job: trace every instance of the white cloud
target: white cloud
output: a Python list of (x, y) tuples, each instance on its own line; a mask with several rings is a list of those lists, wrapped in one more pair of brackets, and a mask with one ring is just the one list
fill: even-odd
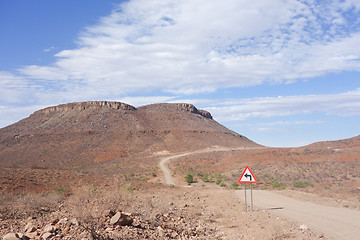
[[(339, 94), (325, 95), (310, 95), (296, 96), (278, 97), (258, 98), (233, 100), (230, 106), (215, 106), (206, 108), (206, 110), (210, 111), (216, 120), (223, 122), (241, 121), (253, 118), (264, 118), (281, 117), (299, 115), (303, 115), (315, 113), (322, 113), (330, 115), (347, 116), (360, 116), (360, 89)], [(218, 104), (222, 104), (220, 100)], [(232, 101), (224, 100), (230, 102)]]
[[(212, 1), (202, 0), (158, 0), (154, 1), (140, 0), (130, 0), (121, 4), (108, 16), (101, 18), (98, 24), (84, 29), (77, 42), (78, 47), (55, 53), (56, 61), (48, 65), (32, 65), (23, 67), (16, 72), (0, 72), (0, 103), (30, 102), (48, 105), (75, 101), (107, 99), (121, 99), (136, 106), (161, 101), (179, 101), (197, 93), (213, 93), (221, 89), (258, 85), (266, 83), (291, 83), (299, 79), (320, 76), (331, 72), (352, 71), (360, 71), (360, 49), (357, 45), (360, 41), (360, 4), (354, 0), (313, 1), (267, 0), (254, 1), (236, 0)], [(358, 91), (338, 95), (308, 96), (298, 96), (279, 98), (262, 98), (235, 100), (229, 99), (222, 103), (221, 108), (215, 104), (205, 105), (208, 100), (196, 99), (187, 102), (199, 103), (203, 106), (215, 106), (209, 109), (212, 113), (225, 121), (233, 121), (255, 117), (287, 116), (296, 114), (320, 111), (329, 114), (338, 114), (347, 115), (358, 114)], [(143, 95), (156, 95), (148, 97), (138, 97)]]
[(0, 128), (2, 128), (14, 123), (14, 122), (18, 121), (27, 117), (34, 112), (45, 107), (44, 105), (37, 105), (21, 107), (17, 106), (18, 107), (14, 107), (6, 105), (0, 105)]
[[(266, 0), (253, 2), (234, 0), (215, 1), (199, 0), (178, 1), (172, 0), (160, 1), (132, 0), (122, 4), (108, 16), (101, 19), (99, 24), (87, 28), (78, 39), (79, 48), (62, 51), (56, 54), (57, 61), (48, 66), (26, 66), (19, 71), (29, 79), (42, 79), (48, 81), (61, 81), (58, 87), (71, 98), (75, 91), (86, 94), (89, 89), (100, 89), (92, 92), (94, 98), (109, 95), (120, 96), (141, 91), (159, 91), (186, 95), (203, 92), (214, 92), (220, 88), (237, 87), (261, 84), (265, 82), (292, 82), (299, 78), (306, 78), (347, 70), (360, 71), (360, 49), (357, 45), (360, 41), (359, 26), (358, 3), (354, 1), (323, 3), (308, 1)], [(351, 22), (348, 18), (349, 13), (353, 13)]]
[(0, 104), (3, 103), (11, 104), (12, 103), (20, 103), (24, 101), (24, 100), (28, 98), (28, 92), (30, 84), (28, 80), (20, 76), (17, 76), (11, 73), (7, 72), (1, 72), (0, 70)]
[(321, 124), (325, 122), (319, 120), (311, 121), (302, 120), (298, 120), (296, 121), (284, 121), (266, 122), (258, 123), (255, 125), (266, 126), (286, 126), (303, 125), (308, 125)]
[(147, 96), (145, 97), (125, 97), (121, 98), (118, 100), (117, 101), (123, 102), (134, 106), (136, 107), (140, 107), (145, 105), (157, 103), (162, 103), (171, 101), (176, 97), (170, 96)]
[(49, 52), (55, 49), (57, 49), (53, 46), (50, 47), (43, 50), (45, 52)]

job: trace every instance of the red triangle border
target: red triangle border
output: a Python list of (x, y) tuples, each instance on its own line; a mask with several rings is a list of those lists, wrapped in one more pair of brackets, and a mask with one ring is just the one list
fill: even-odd
[[(238, 183), (258, 183), (258, 182), (254, 175), (250, 169), (249, 166), (246, 166), (246, 167), (243, 172), (241, 176), (238, 181)], [(245, 173), (247, 169), (248, 169), (252, 176), (255, 181), (240, 181)]]

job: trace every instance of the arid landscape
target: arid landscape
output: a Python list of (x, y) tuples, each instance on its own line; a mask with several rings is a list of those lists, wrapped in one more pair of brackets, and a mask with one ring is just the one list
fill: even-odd
[[(233, 132), (215, 121), (209, 112), (198, 109), (193, 104), (154, 104), (136, 108), (130, 105), (118, 102), (95, 101), (64, 104), (39, 110), (22, 120), (0, 130), (0, 238), (7, 239), (310, 239), (335, 239), (331, 231), (316, 228), (309, 224), (277, 213), (276, 209), (264, 207), (254, 197), (254, 211), (245, 212), (243, 193), (244, 185), (236, 183), (245, 167), (249, 166), (259, 183), (251, 185), (254, 191), (270, 192), (313, 204), (348, 210), (360, 217), (360, 136), (336, 141), (320, 142), (297, 148), (272, 148), (259, 145), (241, 134)], [(355, 232), (344, 235), (344, 239), (353, 239)]]

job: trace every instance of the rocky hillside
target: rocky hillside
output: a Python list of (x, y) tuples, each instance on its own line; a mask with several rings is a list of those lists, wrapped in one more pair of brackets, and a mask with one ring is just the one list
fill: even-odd
[(27, 118), (0, 130), (0, 167), (71, 169), (87, 166), (91, 164), (131, 158), (134, 159), (140, 154), (149, 156), (161, 151), (178, 152), (193, 150), (214, 146), (240, 147), (259, 146), (245, 137), (229, 130), (215, 121), (209, 112), (201, 110), (190, 104), (155, 104), (136, 108), (125, 103), (100, 101), (65, 104), (46, 108), (34, 113)]

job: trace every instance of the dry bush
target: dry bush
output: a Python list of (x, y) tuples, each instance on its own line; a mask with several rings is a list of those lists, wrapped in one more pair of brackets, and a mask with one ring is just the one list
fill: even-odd
[(22, 219), (26, 218), (30, 216), (35, 216), (44, 215), (57, 209), (58, 209), (60, 203), (63, 197), (56, 195), (32, 194), (27, 194), (25, 195), (6, 195), (0, 197), (0, 219)]
[(98, 189), (97, 187), (89, 186), (85, 186), (74, 191), (73, 195), (69, 197), (65, 204), (66, 207), (73, 217), (75, 217), (78, 221), (80, 226), (86, 231), (87, 231), (92, 239), (110, 239), (103, 231), (105, 227), (106, 222), (110, 212), (121, 211), (128, 201), (125, 200), (126, 196), (124, 196), (129, 194), (117, 189), (113, 190)]

